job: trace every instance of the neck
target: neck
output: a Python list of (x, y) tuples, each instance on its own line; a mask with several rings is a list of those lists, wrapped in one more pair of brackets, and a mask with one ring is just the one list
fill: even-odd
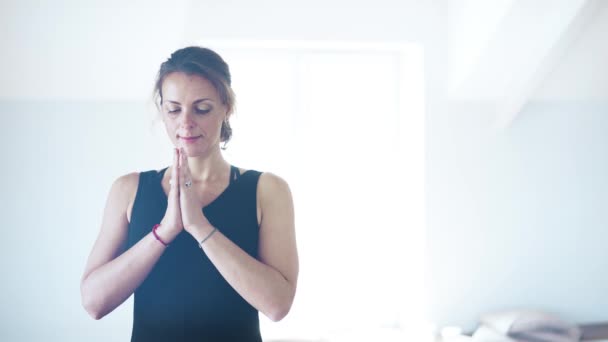
[(219, 146), (217, 146), (207, 154), (203, 156), (193, 157), (188, 157), (188, 163), (193, 182), (207, 182), (216, 180), (224, 176), (227, 172), (229, 165), (224, 159), (221, 153)]

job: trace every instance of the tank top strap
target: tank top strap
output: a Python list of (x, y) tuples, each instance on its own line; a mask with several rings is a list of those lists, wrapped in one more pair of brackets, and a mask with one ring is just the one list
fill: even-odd
[(233, 165), (231, 165), (230, 176), (230, 183), (237, 180), (240, 176), (241, 175), (239, 169)]

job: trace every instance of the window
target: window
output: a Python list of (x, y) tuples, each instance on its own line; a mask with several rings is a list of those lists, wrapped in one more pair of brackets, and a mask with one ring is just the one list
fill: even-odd
[(425, 321), (425, 292), (424, 104), (423, 49), (416, 45), (389, 45), (342, 43), (234, 42), (204, 42), (223, 56), (230, 65), (237, 99), (237, 111), (232, 120), (234, 135), (224, 155), (234, 165), (276, 173), (288, 181), (294, 196), (297, 236), (300, 260), (300, 274), (296, 299), (289, 315), (279, 323), (272, 323), (260, 314), (264, 338), (323, 338), (351, 335), (364, 338), (360, 331), (406, 330), (410, 333)]

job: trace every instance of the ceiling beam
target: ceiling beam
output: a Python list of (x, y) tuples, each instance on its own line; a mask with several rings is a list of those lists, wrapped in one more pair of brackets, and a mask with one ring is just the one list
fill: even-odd
[(559, 34), (551, 45), (548, 46), (535, 65), (529, 72), (516, 79), (506, 88), (505, 95), (498, 103), (495, 123), (498, 128), (506, 128), (515, 120), (529, 100), (542, 83), (562, 59), (567, 50), (572, 46), (574, 41), (581, 35), (595, 14), (598, 13), (601, 6), (607, 6), (605, 1), (602, 5), (602, 0), (586, 0), (575, 12), (571, 12), (571, 19), (561, 29)]
[(449, 2), (450, 16), (449, 53), (450, 67), (448, 86), (448, 100), (490, 103), (495, 109), (491, 114), (495, 116), (494, 120), (497, 126), (506, 127), (516, 118), (540, 84), (554, 68), (565, 52), (579, 35), (601, 6), (607, 6), (600, 0), (497, 0), (494, 7), (489, 7), (486, 2), (474, 0), (453, 0)]

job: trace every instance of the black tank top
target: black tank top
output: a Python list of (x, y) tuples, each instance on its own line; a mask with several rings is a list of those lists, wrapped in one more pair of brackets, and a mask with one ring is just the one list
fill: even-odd
[[(166, 249), (147, 277), (134, 293), (133, 327), (131, 342), (165, 341), (170, 342), (205, 341), (219, 342), (223, 341), (262, 342), (257, 310), (248, 303), (228, 284), (198, 245), (197, 241), (187, 231), (182, 231)], [(212, 202), (202, 209), (208, 221), (229, 239), (254, 258), (258, 258), (258, 230), (256, 199), (257, 185), (261, 172), (249, 170), (240, 175), (237, 168), (232, 166), (229, 186)], [(140, 173), (139, 182), (128, 231), (128, 249), (150, 232), (154, 224), (160, 223), (167, 209), (167, 197), (160, 184), (167, 167), (159, 172), (155, 170)]]

